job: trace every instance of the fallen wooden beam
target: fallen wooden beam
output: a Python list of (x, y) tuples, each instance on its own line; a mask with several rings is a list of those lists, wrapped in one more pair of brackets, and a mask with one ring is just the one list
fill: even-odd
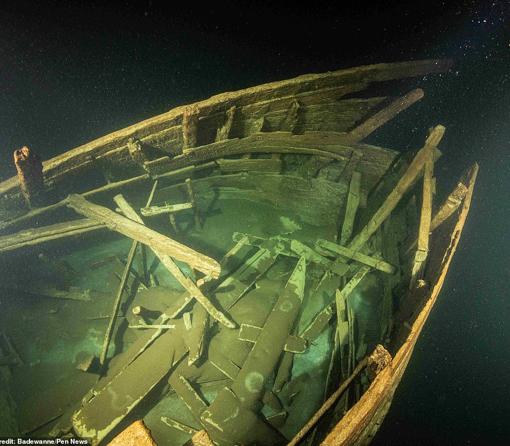
[(150, 217), (159, 215), (164, 214), (168, 214), (182, 211), (183, 210), (190, 209), (193, 207), (192, 203), (187, 202), (189, 203), (169, 204), (162, 206), (150, 206), (141, 208), (140, 211), (141, 215), (145, 217)]
[[(50, 214), (55, 211), (64, 207), (67, 205), (67, 200), (65, 199), (54, 204), (34, 209), (21, 216), (5, 222), (0, 222), (0, 230), (4, 230), (8, 228), (22, 224), (42, 215)], [(146, 174), (127, 179), (115, 182), (88, 191), (81, 194), (84, 197), (90, 197), (103, 192), (107, 192), (130, 185), (150, 180), (150, 176)]]
[(429, 240), (432, 216), (432, 210), (433, 192), (432, 188), (434, 163), (433, 150), (430, 150), (428, 159), (425, 165), (423, 180), (422, 199), (422, 203), (418, 233), (417, 247), (411, 271), (411, 276), (409, 285), (410, 289), (414, 288), (418, 279), (421, 278), (424, 265), (428, 255), (429, 245)]
[(340, 244), (344, 246), (348, 242), (352, 235), (356, 214), (360, 203), (361, 185), (361, 173), (354, 171), (353, 170), (351, 178), (345, 213), (340, 239)]
[(352, 142), (358, 142), (362, 140), (379, 128), (392, 119), (398, 114), (403, 111), (423, 97), (424, 93), (422, 89), (418, 88), (397, 99), (389, 105), (364, 121), (354, 129), (349, 132), (348, 136)]
[(334, 243), (323, 239), (316, 240), (316, 248), (322, 251), (326, 250), (344, 257), (354, 260), (358, 262), (389, 274), (393, 274), (396, 270), (395, 267), (382, 259), (375, 258)]
[(396, 207), (402, 197), (409, 189), (423, 170), (425, 164), (429, 158), (430, 151), (434, 151), (444, 134), (445, 128), (439, 124), (431, 132), (427, 139), (423, 148), (419, 150), (415, 157), (402, 177), (401, 177), (396, 186), (370, 220), (366, 225), (350, 243), (348, 247), (357, 252), (368, 240), (386, 219)]
[[(191, 279), (182, 273), (182, 272), (172, 259), (171, 257), (165, 254), (157, 248), (150, 247), (161, 262), (190, 295), (198, 301), (214, 319), (230, 328), (235, 328), (236, 326), (226, 315), (216, 308)], [(143, 221), (125, 199), (122, 195), (117, 195), (114, 199), (116, 203), (122, 211), (126, 217), (140, 225), (144, 225)]]
[[(114, 302), (110, 319), (104, 338), (101, 352), (99, 358), (99, 364), (102, 370), (104, 366), (107, 356), (109, 346), (115, 325), (117, 315), (125, 288), (128, 280), (133, 262), (138, 246), (138, 241), (134, 240), (131, 245), (123, 272)], [(158, 182), (155, 180), (147, 201), (147, 206), (151, 205)]]
[(17, 233), (0, 237), (0, 252), (16, 250), (24, 247), (37, 245), (41, 243), (82, 234), (100, 229), (105, 228), (104, 224), (95, 220), (86, 218), (42, 227), (23, 230)]
[(201, 220), (199, 211), (196, 200), (195, 194), (192, 186), (192, 182), (191, 178), (187, 178), (185, 181), (186, 187), (187, 192), (189, 201), (192, 205), (193, 210), (194, 212), (194, 216), (195, 226), (197, 229), (201, 227)]
[(214, 277), (218, 277), (221, 269), (219, 264), (213, 259), (190, 248), (155, 231), (125, 217), (121, 216), (105, 207), (91, 203), (79, 195), (73, 194), (68, 197), (68, 206), (77, 212), (105, 225), (110, 229), (125, 235), (162, 253), (189, 264), (192, 268), (201, 271), (205, 274), (209, 274)]

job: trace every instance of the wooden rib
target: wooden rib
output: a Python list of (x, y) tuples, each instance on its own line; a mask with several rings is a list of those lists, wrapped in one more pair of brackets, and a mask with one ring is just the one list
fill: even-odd
[[(235, 92), (224, 93), (212, 97), (197, 104), (204, 115), (225, 107), (228, 102), (240, 106), (269, 99), (275, 96), (288, 96), (295, 95), (300, 92), (352, 83), (371, 83), (446, 71), (451, 67), (451, 62), (447, 60), (424, 60), (389, 64), (377, 64), (341, 70), (327, 73), (306, 75), (288, 80), (270, 83)], [(62, 176), (68, 170), (77, 164), (81, 164), (92, 156), (97, 156), (125, 144), (130, 137), (136, 137), (142, 140), (144, 136), (177, 123), (181, 119), (185, 107), (178, 107), (166, 113), (141, 122), (98, 139), (44, 162), (44, 173), (46, 178), (58, 170)], [(0, 194), (7, 192), (18, 186), (17, 177), (13, 178), (0, 183)]]
[(201, 220), (200, 215), (197, 204), (195, 194), (193, 190), (192, 184), (192, 180), (188, 177), (185, 181), (186, 187), (187, 192), (189, 201), (192, 205), (192, 206), (194, 213), (194, 218), (195, 226), (197, 229), (201, 227)]
[(16, 250), (24, 247), (37, 245), (41, 243), (82, 234), (107, 227), (105, 225), (94, 220), (86, 218), (42, 227), (23, 230), (17, 233), (0, 237), (0, 252)]
[(299, 102), (297, 100), (293, 100), (291, 103), (286, 115), (282, 121), (280, 127), (280, 131), (287, 131), (293, 133), (297, 123), (298, 118), (298, 114), (300, 106)]
[(396, 270), (394, 266), (388, 263), (383, 260), (372, 257), (326, 240), (320, 239), (316, 241), (316, 247), (324, 249), (344, 257), (349, 258), (358, 262), (389, 274), (393, 274)]
[(110, 229), (125, 235), (165, 254), (173, 257), (188, 264), (193, 268), (216, 277), (220, 274), (220, 266), (215, 260), (167, 237), (155, 231), (127, 218), (117, 214), (106, 207), (91, 203), (80, 195), (72, 194), (67, 199), (67, 205), (79, 213), (106, 225)]
[[(165, 254), (156, 247), (150, 246), (154, 253), (162, 263), (189, 294), (199, 302), (212, 317), (229, 328), (235, 328), (236, 326), (226, 315), (216, 308), (191, 279), (185, 275), (175, 263), (170, 256)], [(126, 216), (126, 217), (140, 225), (144, 225), (143, 221), (136, 212), (129, 204), (122, 195), (117, 195), (114, 199), (116, 203)]]
[(226, 114), (226, 118), (225, 122), (222, 127), (217, 130), (215, 141), (220, 141), (228, 139), (232, 125), (236, 109), (236, 108), (237, 107), (233, 106), (227, 110)]
[(190, 149), (196, 147), (197, 143), (197, 134), (199, 115), (200, 111), (197, 104), (193, 104), (185, 108), (183, 112), (182, 119), (182, 131), (183, 147), (182, 145), (183, 153)]
[(423, 170), (425, 164), (429, 158), (429, 154), (434, 151), (444, 134), (445, 128), (439, 124), (431, 132), (426, 141), (424, 146), (417, 154), (402, 177), (401, 177), (396, 186), (386, 199), (379, 209), (375, 213), (372, 218), (351, 242), (348, 246), (352, 250), (357, 251), (362, 247), (386, 219), (397, 205), (402, 197), (414, 183)]
[[(108, 352), (108, 348), (112, 337), (117, 315), (125, 288), (128, 280), (131, 268), (139, 243), (136, 240), (132, 242), (123, 273), (114, 302), (109, 322), (104, 338), (101, 352), (99, 358), (99, 363), (101, 368), (104, 366)], [(155, 180), (147, 201), (147, 206), (151, 205), (158, 182)]]
[(280, 158), (260, 159), (255, 159), (244, 158), (240, 159), (220, 159), (216, 161), (222, 173), (226, 173), (244, 171), (252, 171), (275, 172), (280, 172), (282, 167), (282, 162)]
[(429, 249), (429, 238), (431, 226), (432, 214), (432, 207), (433, 189), (432, 191), (434, 163), (433, 148), (429, 152), (428, 158), (425, 164), (422, 195), (422, 203), (418, 235), (417, 247), (411, 272), (410, 289), (414, 288), (416, 282), (421, 276), (425, 262), (427, 258)]
[(289, 132), (270, 132), (253, 134), (245, 138), (222, 141), (204, 145), (174, 158), (163, 157), (146, 163), (145, 167), (152, 173), (158, 173), (159, 169), (173, 170), (208, 161), (226, 156), (247, 153), (291, 153), (317, 155), (345, 161), (350, 158), (354, 149), (348, 146), (345, 134), (330, 132), (312, 132), (301, 135), (293, 135)]
[(358, 142), (364, 139), (380, 127), (392, 119), (398, 114), (419, 100), (425, 95), (422, 89), (418, 88), (413, 90), (395, 101), (366, 120), (349, 132), (349, 137), (352, 142)]
[(352, 173), (349, 190), (344, 219), (341, 232), (340, 243), (341, 245), (345, 245), (348, 241), (351, 238), (356, 215), (360, 201), (361, 177), (361, 173), (354, 171)]

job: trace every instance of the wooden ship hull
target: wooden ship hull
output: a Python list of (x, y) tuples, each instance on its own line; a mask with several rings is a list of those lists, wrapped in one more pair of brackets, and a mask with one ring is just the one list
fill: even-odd
[[(393, 99), (378, 92), (401, 88), (404, 79), (448, 71), (449, 61), (432, 60), (368, 66), (306, 76), (219, 95), (192, 105), (180, 107), (78, 147), (43, 163), (45, 204), (27, 209), (27, 194), (17, 177), (0, 183), (1, 202), (0, 241), (1, 267), (16, 271), (4, 287), (6, 293), (76, 300), (90, 308), (90, 294), (68, 284), (29, 286), (16, 279), (20, 267), (42, 250), (69, 253), (69, 242), (86, 258), (87, 247), (106, 243), (103, 234), (118, 234), (132, 243), (112, 288), (104, 290), (114, 310), (107, 311), (101, 351), (78, 367), (101, 376), (76, 388), (91, 388), (83, 398), (71, 395), (59, 409), (17, 427), (14, 397), (0, 390), (0, 407), (10, 433), (58, 436), (69, 434), (89, 439), (94, 444), (156, 444), (141, 419), (154, 431), (148, 413), (171, 391), (184, 402), (197, 425), (193, 428), (170, 417), (160, 417), (169, 429), (179, 430), (188, 444), (300, 444), (349, 445), (368, 444), (383, 420), (427, 318), (441, 289), (468, 213), (478, 168), (475, 164), (443, 200), (436, 200), (434, 165), (440, 156), (438, 147), (445, 127), (433, 127), (420, 150), (404, 154), (363, 142), (372, 133), (424, 96), (419, 88)], [(314, 394), (313, 409), (300, 410), (298, 386), (315, 372), (307, 364), (317, 360), (319, 340), (327, 346), (317, 370), (325, 389)], [(26, 367), (10, 342), (0, 343), (0, 370), (5, 389), (15, 367)], [(169, 301), (147, 266), (149, 248), (155, 260), (181, 289)], [(146, 316), (143, 295), (160, 301), (155, 316)], [(215, 209), (217, 203), (248, 203), (248, 207), (228, 217), (228, 206)], [(122, 339), (122, 316), (142, 334)], [(235, 225), (238, 218), (239, 229), (234, 232), (214, 225)], [(261, 297), (272, 295), (272, 304), (260, 305)], [(125, 347), (110, 346), (119, 337)], [(214, 218), (211, 208), (226, 215)], [(308, 362), (298, 359), (310, 354)]]

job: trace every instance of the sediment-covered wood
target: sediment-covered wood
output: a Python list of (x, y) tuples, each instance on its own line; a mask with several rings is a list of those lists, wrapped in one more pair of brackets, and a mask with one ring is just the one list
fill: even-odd
[[(234, 328), (235, 324), (223, 313), (214, 306), (211, 302), (202, 292), (194, 282), (182, 272), (169, 255), (165, 254), (156, 247), (151, 246), (151, 248), (160, 261), (189, 294), (198, 301), (213, 318), (230, 328)], [(139, 224), (144, 225), (143, 221), (125, 199), (122, 195), (117, 195), (114, 199), (115, 201), (126, 217)]]
[(397, 205), (402, 197), (409, 189), (423, 171), (424, 166), (428, 159), (431, 151), (434, 151), (444, 134), (445, 128), (439, 125), (434, 128), (428, 137), (423, 148), (417, 154), (402, 177), (400, 179), (393, 191), (391, 191), (384, 202), (361, 231), (355, 237), (347, 247), (355, 251), (359, 250), (374, 233), (386, 219)]
[(336, 254), (353, 260), (381, 271), (391, 274), (395, 273), (395, 267), (382, 259), (375, 258), (348, 248), (320, 238), (316, 243), (316, 246)]
[(429, 247), (429, 238), (432, 216), (432, 209), (433, 189), (432, 191), (434, 161), (433, 152), (433, 148), (429, 152), (428, 158), (425, 164), (423, 181), (422, 196), (422, 203), (418, 233), (417, 247), (411, 272), (410, 288), (415, 287), (416, 281), (420, 278), (426, 260), (428, 255)]
[(110, 229), (123, 234), (148, 246), (162, 253), (173, 257), (188, 264), (193, 268), (216, 277), (219, 275), (221, 269), (217, 261), (155, 231), (127, 218), (117, 214), (106, 207), (91, 203), (81, 196), (74, 194), (69, 196), (67, 200), (68, 206), (77, 212), (107, 226)]
[(183, 210), (191, 209), (193, 207), (192, 203), (187, 202), (189, 203), (169, 204), (162, 206), (153, 206), (141, 208), (140, 212), (142, 216), (149, 217), (155, 216), (163, 214), (168, 214), (182, 211)]
[(29, 246), (33, 246), (42, 243), (67, 237), (75, 236), (100, 229), (105, 228), (104, 224), (93, 219), (86, 218), (37, 228), (33, 228), (21, 231), (17, 233), (0, 237), (0, 252), (10, 251)]
[[(320, 74), (313, 74), (301, 76), (293, 79), (269, 83), (236, 92), (224, 93), (197, 103), (202, 116), (221, 111), (232, 105), (243, 106), (259, 102), (267, 101), (273, 98), (288, 97), (292, 100), (299, 94), (312, 92), (316, 90), (354, 85), (358, 85), (358, 89), (368, 86), (372, 82), (376, 82), (407, 77), (421, 76), (425, 74), (445, 72), (450, 68), (451, 62), (447, 60), (424, 60), (399, 63), (370, 65)], [(142, 140), (146, 137), (173, 125), (177, 125), (181, 121), (185, 106), (181, 106), (161, 115), (154, 117), (95, 140), (89, 143), (64, 153), (43, 163), (45, 178), (53, 177), (57, 174), (62, 175), (67, 171), (88, 161), (92, 156), (96, 157), (109, 151), (125, 146), (130, 137), (135, 137)], [(0, 184), (0, 193), (5, 193), (18, 186), (17, 178), (14, 177)]]
[(418, 88), (395, 100), (392, 103), (364, 121), (355, 128), (349, 132), (349, 136), (352, 140), (354, 142), (360, 141), (364, 139), (376, 130), (392, 119), (398, 114), (403, 111), (423, 97), (424, 93), (422, 89)]

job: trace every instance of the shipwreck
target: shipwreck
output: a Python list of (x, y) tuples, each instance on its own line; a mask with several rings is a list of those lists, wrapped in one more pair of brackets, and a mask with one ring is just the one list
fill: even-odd
[(478, 169), (476, 164), (462, 174), (453, 190), (445, 193), (436, 187), (435, 164), (441, 162), (440, 143), (446, 128), (423, 119), (423, 145), (405, 153), (366, 143), (375, 131), (423, 97), (425, 92), (412, 86), (415, 78), (449, 71), (450, 61), (429, 60), (373, 65), (304, 76), (219, 95), (191, 105), (179, 107), (66, 152), (48, 161), (28, 163), (36, 147), (16, 151), (18, 176), (0, 183), (0, 262), (3, 311), (0, 315), (0, 436), (79, 437), (96, 444), (179, 445), (356, 445), (369, 443), (386, 414), (421, 331), (437, 299), (466, 221)]

